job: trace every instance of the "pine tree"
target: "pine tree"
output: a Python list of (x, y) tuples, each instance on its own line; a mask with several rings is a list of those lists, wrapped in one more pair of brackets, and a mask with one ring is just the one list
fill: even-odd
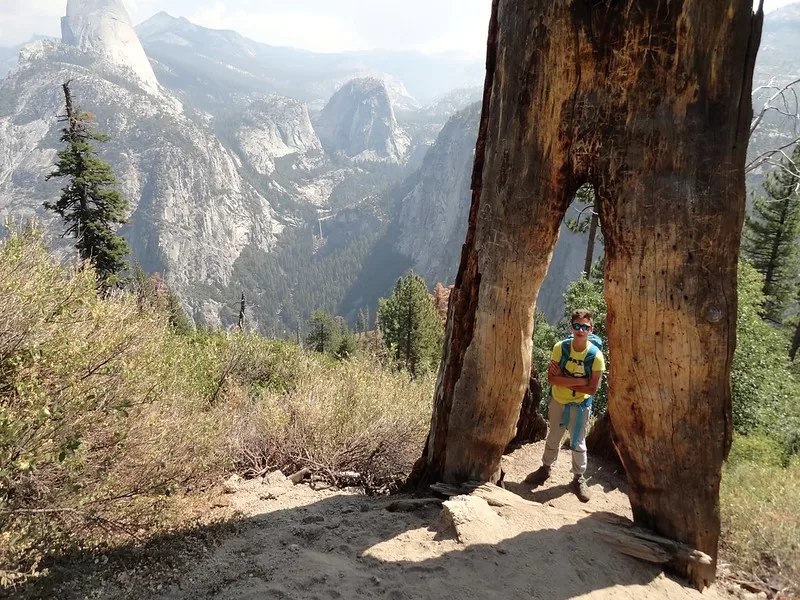
[(168, 288), (167, 293), (167, 309), (169, 316), (169, 322), (174, 332), (180, 335), (189, 335), (194, 332), (194, 322), (185, 311), (178, 296)]
[(381, 332), (385, 343), (399, 365), (405, 368), (414, 376), (423, 371), (436, 368), (441, 355), (441, 346), (443, 338), (443, 325), (424, 280), (413, 272), (399, 279), (390, 298), (380, 300), (378, 309)]
[(340, 326), (332, 316), (322, 310), (317, 310), (312, 315), (309, 321), (308, 326), (309, 333), (306, 339), (306, 346), (318, 352), (325, 353), (332, 353), (337, 349), (341, 339)]
[(137, 260), (133, 265), (127, 284), (129, 289), (136, 298), (139, 311), (154, 309), (168, 315), (169, 323), (175, 333), (183, 335), (191, 334), (194, 330), (194, 323), (184, 310), (178, 297), (169, 287), (159, 273), (154, 273), (148, 276)]
[(776, 323), (782, 322), (787, 305), (796, 287), (800, 270), (800, 246), (798, 242), (800, 229), (800, 143), (794, 149), (791, 162), (784, 160), (781, 165), (769, 174), (764, 184), (767, 197), (758, 197), (754, 199), (753, 213), (746, 218), (743, 240), (744, 255), (764, 279), (763, 291), (765, 298), (763, 317)]
[(126, 240), (115, 233), (114, 226), (126, 222), (127, 201), (120, 192), (113, 188), (118, 182), (109, 164), (97, 156), (91, 142), (105, 142), (110, 138), (93, 128), (92, 115), (81, 111), (73, 104), (69, 81), (62, 85), (65, 97), (66, 114), (61, 120), (67, 123), (62, 132), (61, 140), (67, 147), (59, 152), (55, 170), (46, 178), (65, 177), (69, 180), (57, 202), (45, 202), (44, 207), (61, 215), (67, 227), (64, 234), (77, 238), (76, 248), (83, 259), (91, 262), (95, 267), (102, 287), (110, 287), (119, 282), (120, 276), (128, 267), (125, 257), (130, 251)]
[(334, 357), (340, 360), (345, 360), (352, 357), (357, 353), (358, 345), (355, 335), (350, 330), (345, 321), (340, 322), (339, 336), (339, 340), (333, 352)]

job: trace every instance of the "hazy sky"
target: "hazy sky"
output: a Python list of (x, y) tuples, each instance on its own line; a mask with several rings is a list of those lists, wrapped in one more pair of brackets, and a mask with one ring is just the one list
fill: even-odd
[[(324, 52), (378, 48), (419, 50), (424, 52), (459, 51), (475, 56), (483, 56), (491, 0), (124, 0), (135, 24), (162, 10), (207, 27), (233, 29), (250, 38), (269, 44), (290, 46)], [(34, 34), (60, 36), (60, 18), (65, 12), (66, 0), (0, 0), (0, 46), (10, 46), (26, 41)], [(769, 11), (797, 0), (765, 0), (765, 10)]]

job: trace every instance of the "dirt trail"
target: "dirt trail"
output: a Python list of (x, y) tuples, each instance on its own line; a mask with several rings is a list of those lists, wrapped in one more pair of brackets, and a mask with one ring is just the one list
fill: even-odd
[(506, 488), (545, 505), (495, 509), (501, 520), (494, 534), (501, 541), (496, 544), (461, 544), (441, 521), (442, 508), (434, 506), (408, 513), (389, 513), (385, 507), (394, 499), (370, 498), (338, 490), (315, 490), (304, 484), (295, 486), (277, 477), (247, 482), (226, 498), (243, 516), (238, 526), (205, 551), (172, 565), (171, 575), (156, 582), (122, 572), (80, 595), (87, 598), (159, 598), (167, 600), (227, 599), (232, 600), (373, 598), (429, 600), (498, 598), (556, 600), (569, 598), (708, 599), (731, 597), (718, 587), (699, 593), (664, 575), (658, 568), (615, 553), (595, 533), (596, 520), (588, 519), (588, 511), (631, 516), (623, 481), (607, 468), (593, 464), (588, 475), (593, 498), (584, 506), (568, 491), (570, 454), (563, 451), (549, 482), (531, 494), (530, 487), (519, 482), (540, 463), (542, 444), (534, 444), (517, 451), (506, 464)]

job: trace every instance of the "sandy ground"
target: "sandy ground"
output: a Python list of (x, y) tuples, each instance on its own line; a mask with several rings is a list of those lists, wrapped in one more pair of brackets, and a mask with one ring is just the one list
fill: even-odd
[(506, 489), (538, 504), (492, 509), (498, 516), (488, 535), (498, 543), (461, 543), (444, 521), (441, 507), (432, 506), (413, 512), (388, 512), (385, 507), (396, 498), (372, 498), (343, 490), (316, 490), (306, 484), (294, 485), (277, 475), (243, 483), (237, 492), (225, 495), (220, 513), (239, 512), (241, 517), (235, 526), (220, 529), (214, 536), (193, 536), (189, 545), (175, 537), (174, 553), (162, 551), (157, 569), (105, 570), (76, 588), (68, 584), (48, 597), (61, 598), (200, 600), (214, 598), (231, 600), (384, 598), (394, 600), (529, 599), (556, 600), (569, 598), (660, 599), (732, 598), (716, 586), (701, 594), (664, 574), (656, 567), (616, 553), (596, 533), (597, 521), (588, 514), (602, 512), (631, 516), (622, 478), (599, 464), (590, 464), (588, 479), (593, 496), (588, 504), (581, 503), (568, 489), (570, 454), (564, 450), (548, 483), (534, 491), (520, 481), (539, 465), (542, 443), (521, 448), (506, 463)]

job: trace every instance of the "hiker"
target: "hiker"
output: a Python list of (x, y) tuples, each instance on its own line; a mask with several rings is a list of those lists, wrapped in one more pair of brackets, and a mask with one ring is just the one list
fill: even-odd
[(605, 366), (605, 361), (601, 350), (602, 342), (599, 337), (593, 334), (593, 324), (591, 312), (585, 309), (577, 309), (571, 315), (572, 336), (554, 345), (548, 370), (548, 380), (552, 388), (549, 404), (549, 415), (550, 429), (546, 440), (541, 467), (526, 478), (525, 482), (538, 487), (549, 478), (552, 465), (557, 461), (561, 439), (565, 429), (569, 429), (571, 442), (573, 479), (569, 487), (582, 502), (589, 502), (590, 496), (584, 477), (587, 465), (586, 434), (593, 396), (598, 389)]

